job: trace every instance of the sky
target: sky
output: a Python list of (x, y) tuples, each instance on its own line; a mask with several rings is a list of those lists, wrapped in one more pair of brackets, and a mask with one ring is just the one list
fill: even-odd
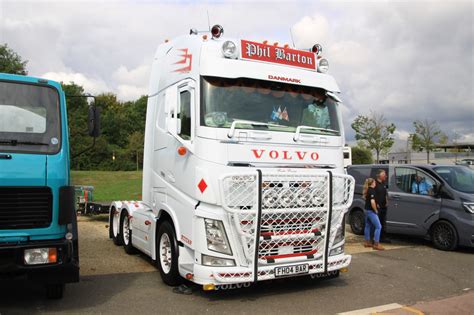
[(254, 40), (265, 40), (292, 43), (290, 28), (296, 48), (308, 48), (317, 43), (322, 44), (324, 57), (329, 60), (330, 68), (329, 73), (334, 76), (342, 91), (341, 96), (344, 102), (343, 113), (347, 142), (354, 143), (354, 132), (349, 124), (359, 115), (382, 114), (398, 127), (395, 134), (397, 146), (403, 147), (409, 134), (414, 132), (413, 121), (426, 119), (437, 122), (451, 140), (474, 142), (474, 1), (421, 1), (137, 1), (44, 1), (0, 0), (0, 44), (6, 43), (24, 59), (28, 60), (27, 69), (30, 75), (66, 82), (72, 81), (83, 86), (87, 92), (94, 94), (105, 92), (115, 93), (123, 101), (134, 100), (147, 92), (151, 64), (156, 47), (166, 39), (189, 33), (189, 28), (208, 29), (208, 12), (211, 24), (222, 24), (226, 36)]

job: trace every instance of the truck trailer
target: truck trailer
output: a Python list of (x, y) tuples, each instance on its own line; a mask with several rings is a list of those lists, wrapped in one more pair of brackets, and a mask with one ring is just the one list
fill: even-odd
[[(48, 298), (62, 298), (65, 283), (79, 282), (79, 269), (78, 236), (74, 188), (70, 183), (70, 163), (67, 112), (65, 95), (59, 83), (49, 80), (32, 77), (0, 73), (0, 278), (23, 276), (45, 285)], [(90, 132), (95, 133), (98, 127), (94, 108), (89, 114), (91, 119)]]
[(338, 86), (333, 77), (327, 74), (329, 63), (321, 56), (322, 48), (318, 43), (306, 51), (275, 43), (223, 37), (223, 27), (216, 25), (208, 32), (199, 32), (192, 28), (189, 34), (159, 45), (153, 60), (149, 89), (145, 133), (142, 201), (114, 201), (110, 208), (109, 236), (116, 245), (123, 245), (129, 255), (138, 250), (153, 258), (165, 284), (174, 286), (186, 279), (202, 286), (205, 291), (247, 286), (258, 281), (294, 276), (333, 277), (346, 270), (352, 258), (344, 253), (344, 216), (353, 199), (354, 180), (344, 172), (344, 135)]

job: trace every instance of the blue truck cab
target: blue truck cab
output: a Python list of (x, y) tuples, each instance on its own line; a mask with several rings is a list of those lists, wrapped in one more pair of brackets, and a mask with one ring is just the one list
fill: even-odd
[(25, 275), (31, 280), (44, 284), (48, 298), (62, 298), (65, 283), (79, 282), (78, 234), (74, 198), (74, 189), (70, 182), (70, 160), (66, 103), (65, 95), (59, 83), (38, 78), (0, 73), (0, 278), (21, 275)]

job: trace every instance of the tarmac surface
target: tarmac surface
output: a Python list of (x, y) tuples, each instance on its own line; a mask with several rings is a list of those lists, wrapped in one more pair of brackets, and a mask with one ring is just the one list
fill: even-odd
[(313, 280), (307, 277), (262, 282), (245, 289), (211, 292), (203, 292), (200, 286), (189, 284), (192, 294), (188, 295), (174, 293), (172, 288), (162, 283), (160, 276), (150, 259), (143, 255), (130, 256), (108, 239), (107, 222), (80, 218), (81, 282), (67, 285), (63, 300), (45, 300), (42, 287), (28, 282), (24, 279), (0, 280), (0, 314), (72, 313), (77, 314), (157, 314), (194, 314), (198, 313), (223, 314), (269, 314), (333, 314), (345, 312), (352, 314), (474, 314), (474, 249), (463, 249), (453, 252), (445, 252), (434, 249), (425, 241), (398, 238), (384, 251), (375, 251), (363, 248), (360, 237), (348, 233), (346, 251), (354, 255), (348, 272), (336, 279), (324, 280)]

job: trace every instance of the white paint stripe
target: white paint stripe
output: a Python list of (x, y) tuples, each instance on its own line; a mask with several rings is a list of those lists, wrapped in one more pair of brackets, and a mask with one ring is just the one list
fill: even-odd
[(402, 308), (404, 306), (396, 303), (392, 303), (392, 304), (383, 305), (374, 307), (357, 310), (341, 313), (338, 314), (341, 315), (367, 315), (386, 311), (396, 309)]

